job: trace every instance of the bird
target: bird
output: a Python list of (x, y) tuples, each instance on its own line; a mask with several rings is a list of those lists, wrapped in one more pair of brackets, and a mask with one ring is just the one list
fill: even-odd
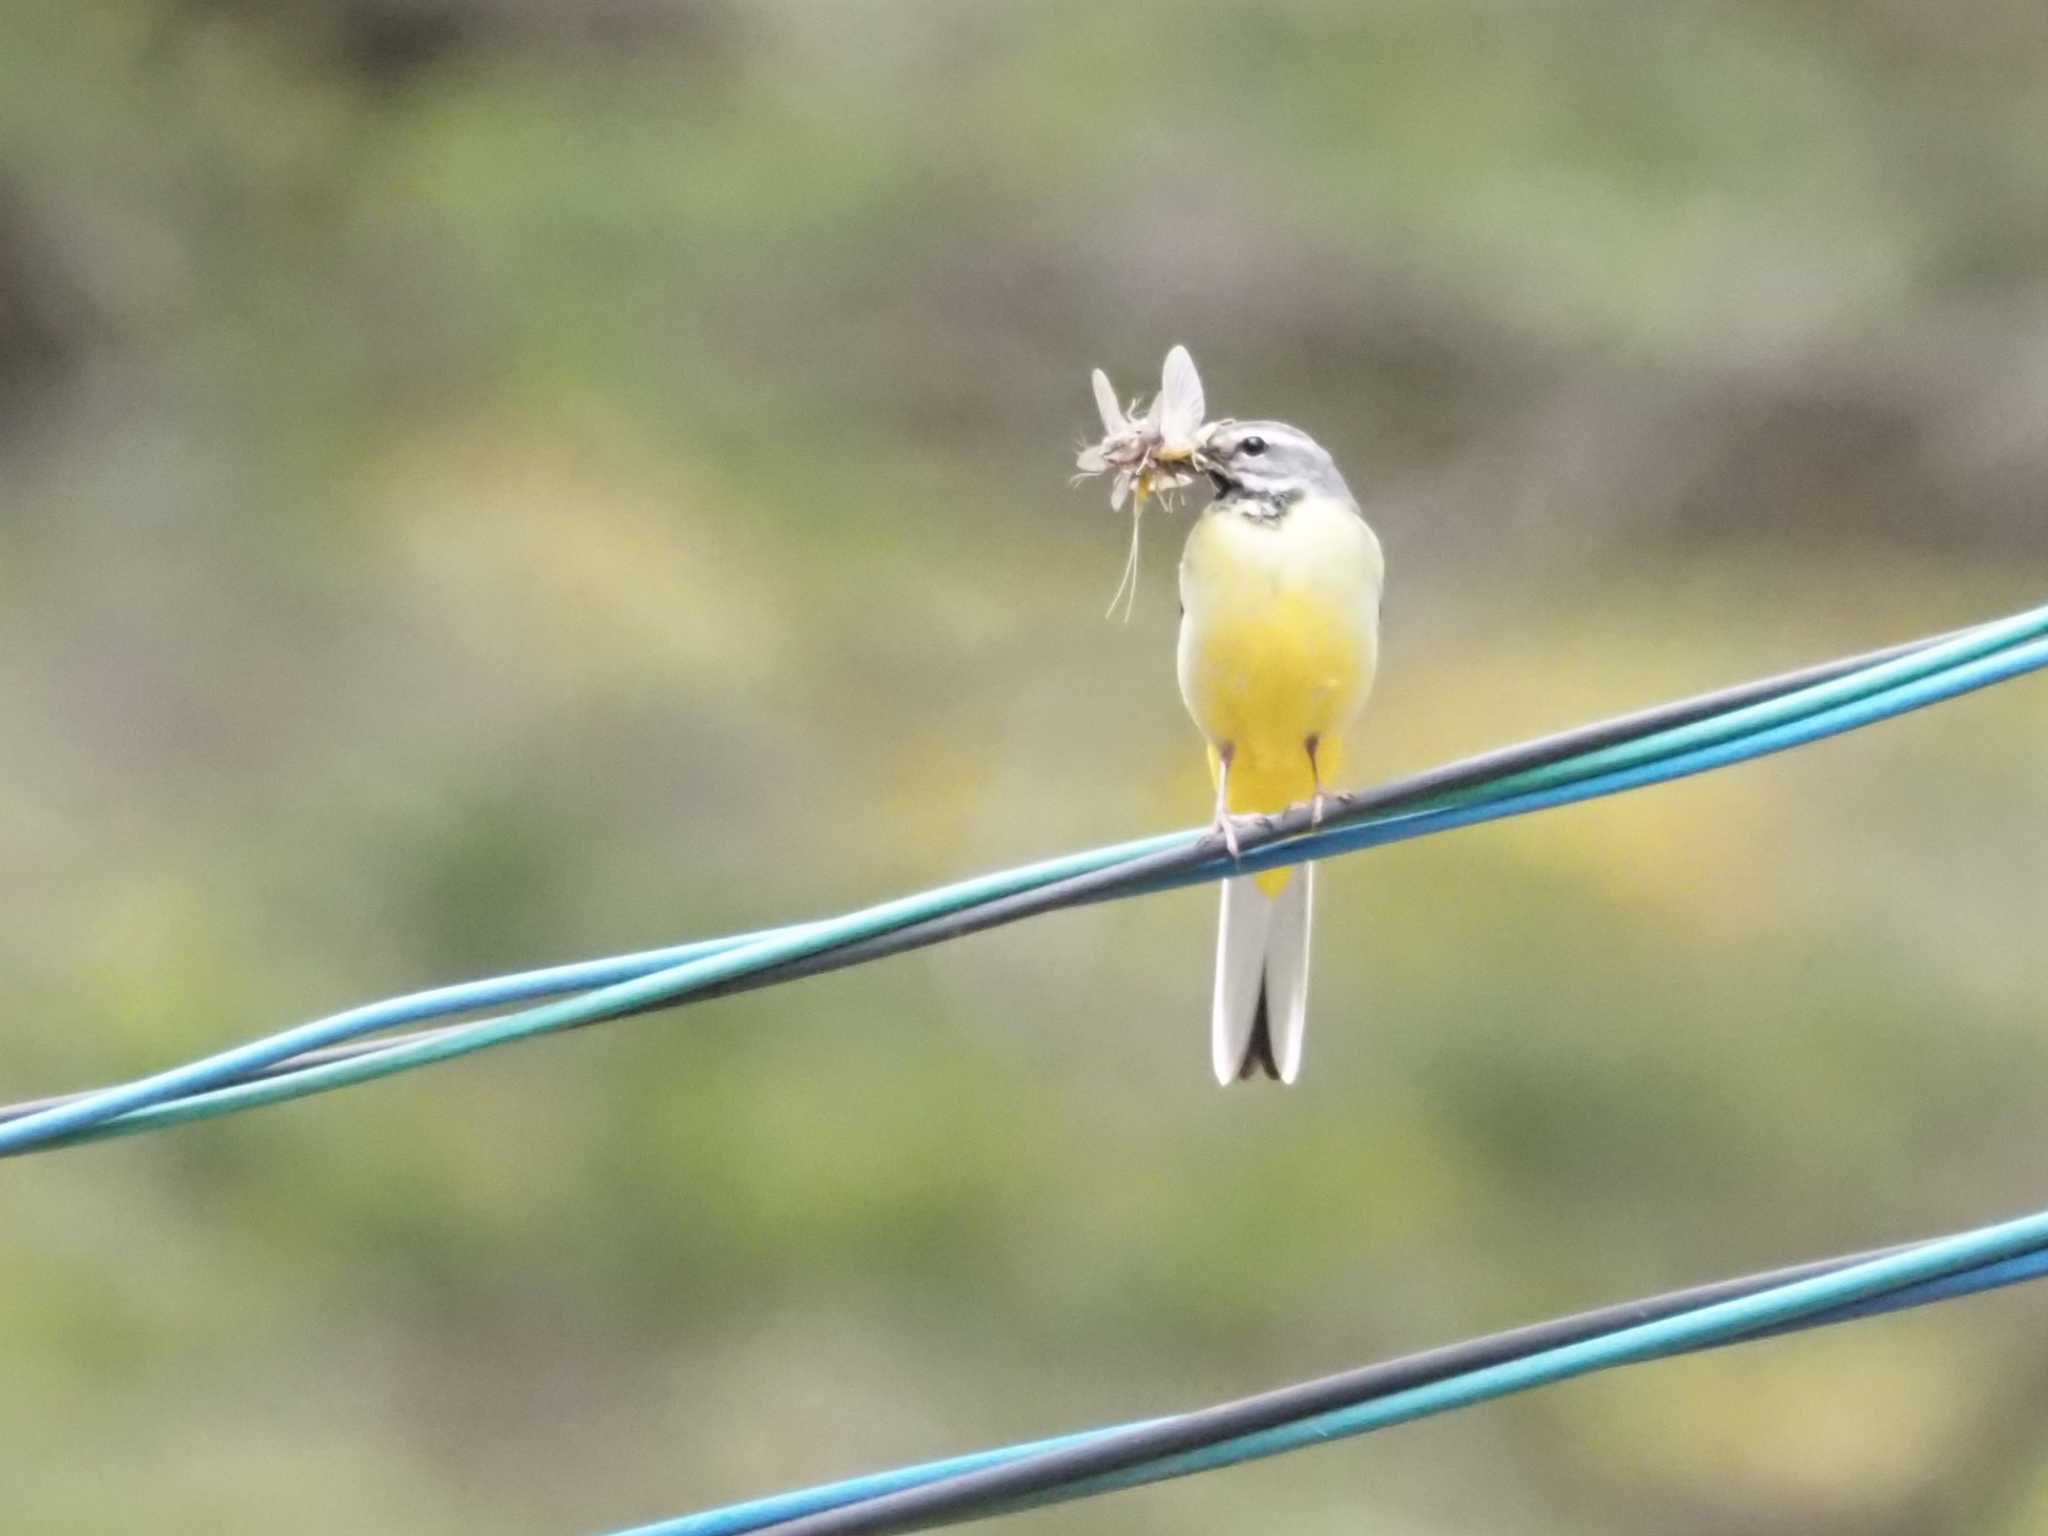
[[(1179, 569), (1178, 681), (1187, 710), (1205, 741), (1216, 799), (1214, 827), (1236, 859), (1241, 823), (1307, 801), (1319, 823), (1327, 787), (1341, 771), (1345, 734), (1365, 708), (1377, 670), (1384, 551), (1330, 454), (1304, 431), (1278, 421), (1224, 421), (1206, 429), (1201, 459), (1215, 493), (1188, 534)], [(1212, 1010), (1212, 1065), (1219, 1085), (1262, 1076), (1291, 1085), (1300, 1072), (1306, 1012), (1315, 868), (1307, 864), (1227, 877), (1223, 883)]]

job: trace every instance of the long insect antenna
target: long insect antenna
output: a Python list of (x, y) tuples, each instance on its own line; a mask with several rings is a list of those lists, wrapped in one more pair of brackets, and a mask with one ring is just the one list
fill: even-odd
[(1121, 622), (1129, 623), (1138, 585), (1140, 533), (1144, 496), (1142, 489), (1133, 497), (1132, 536), (1126, 564), (1118, 586), (1105, 613), (1105, 620), (1115, 616), (1119, 600), (1125, 605)]

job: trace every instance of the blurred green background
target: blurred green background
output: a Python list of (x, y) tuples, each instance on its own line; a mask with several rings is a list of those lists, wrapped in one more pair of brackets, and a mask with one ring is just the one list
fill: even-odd
[[(2039, 602), (2048, 565), (2048, 9), (2020, 3), (953, 5), (615, 0), (33, 0), (0, 8), (0, 966), (0, 1096), (82, 1087), (399, 989), (804, 917), (1058, 851), (1201, 822), (1209, 789), (1172, 680), (1174, 523), (1153, 524), (1135, 622), (1104, 624), (1126, 526), (1066, 479), (1096, 364), (1137, 393), (1174, 340), (1193, 347), (1217, 411), (1297, 420), (1337, 453), (1389, 548), (1386, 666), (1356, 771), (1374, 779), (1584, 719)], [(2048, 870), (2048, 695), (2025, 683), (1805, 753), (1626, 798), (1348, 859), (1325, 877), (1308, 1071), (1295, 1091), (1216, 1090), (1205, 1045), (1213, 891), (1073, 912), (855, 972), (553, 1041), (234, 1121), (9, 1164), (0, 1176), (0, 1488), (19, 1531), (590, 1532), (857, 1470), (1209, 1401), (1628, 1294), (1974, 1223), (2048, 1201), (2041, 899)], [(2048, 1297), (2018, 1294), (1581, 1383), (1368, 1440), (1015, 1522), (1058, 1532), (2033, 1532), (2048, 1524)]]

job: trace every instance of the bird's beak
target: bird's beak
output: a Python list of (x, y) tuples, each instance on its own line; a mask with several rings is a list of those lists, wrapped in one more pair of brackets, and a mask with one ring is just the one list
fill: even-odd
[(1155, 462), (1163, 466), (1182, 467), (1206, 475), (1219, 493), (1228, 488), (1231, 483), (1221, 470), (1219, 460), (1207, 450), (1206, 442), (1199, 440), (1190, 444), (1160, 451), (1155, 454)]

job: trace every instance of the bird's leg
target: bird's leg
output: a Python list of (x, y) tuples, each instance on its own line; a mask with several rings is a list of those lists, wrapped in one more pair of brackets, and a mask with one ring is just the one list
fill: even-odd
[(1314, 790), (1310, 804), (1310, 828), (1320, 827), (1325, 808), (1325, 793), (1317, 757), (1320, 737), (1312, 735), (1306, 738), (1305, 746), (1311, 767), (1314, 783)]
[(1218, 748), (1217, 792), (1213, 830), (1221, 832), (1226, 847), (1233, 860), (1242, 857), (1234, 824), (1228, 808), (1227, 785), (1233, 750), (1229, 744)]

